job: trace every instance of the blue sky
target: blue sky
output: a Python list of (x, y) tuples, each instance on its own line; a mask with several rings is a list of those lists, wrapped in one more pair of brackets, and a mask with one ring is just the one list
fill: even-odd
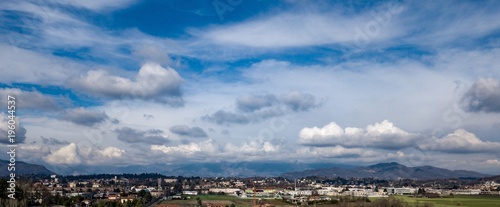
[[(30, 1), (6, 1), (0, 9), (0, 96), (14, 95), (18, 98), (19, 138), (19, 156), (21, 160), (58, 166), (99, 165), (121, 165), (148, 163), (267, 161), (348, 163), (360, 165), (394, 161), (410, 166), (431, 165), (453, 169), (467, 169), (496, 174), (500, 171), (500, 70), (498, 66), (500, 62), (500, 3), (496, 1), (368, 1), (249, 1), (245, 0), (181, 1), (149, 1), (123, 0), (78, 2), (55, 0), (46, 2)], [(2, 110), (1, 135), (6, 129), (6, 110)], [(6, 143), (6, 137), (0, 135), (0, 141)]]

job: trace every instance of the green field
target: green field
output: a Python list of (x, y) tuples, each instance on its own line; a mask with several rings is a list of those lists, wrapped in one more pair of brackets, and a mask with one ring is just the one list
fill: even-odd
[(421, 202), (428, 202), (432, 203), (437, 207), (454, 207), (458, 206), (469, 207), (500, 207), (500, 196), (453, 196), (442, 198), (419, 198), (404, 196), (394, 196), (402, 199), (410, 203), (418, 201)]

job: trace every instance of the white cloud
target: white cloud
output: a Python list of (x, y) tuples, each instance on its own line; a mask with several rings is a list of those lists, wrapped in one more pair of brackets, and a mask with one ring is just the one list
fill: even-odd
[(122, 8), (129, 6), (131, 6), (129, 5), (137, 0), (116, 0), (106, 1), (94, 0), (82, 1), (60, 0), (52, 0), (53, 3), (62, 4), (71, 6), (84, 8), (96, 11), (102, 11), (115, 9)]
[(97, 152), (100, 157), (109, 158), (113, 158), (122, 157), (120, 156), (124, 155), (125, 151), (115, 147), (106, 147), (105, 149), (97, 151)]
[(225, 151), (232, 154), (240, 154), (240, 153), (244, 155), (258, 155), (262, 156), (266, 154), (271, 154), (280, 151), (281, 149), (279, 145), (272, 144), (271, 142), (267, 141), (258, 140), (254, 140), (254, 141), (247, 142), (240, 146), (237, 146), (233, 144), (229, 143), (225, 145)]
[(440, 151), (454, 153), (479, 153), (498, 152), (498, 149), (500, 149), (500, 142), (495, 142), (483, 141), (474, 134), (467, 131), (463, 129), (458, 129), (451, 133), (441, 138), (434, 138), (431, 140), (426, 140), (421, 146), (422, 149), (427, 150)]
[(301, 144), (320, 147), (325, 146), (361, 147), (387, 149), (398, 149), (413, 146), (418, 135), (406, 132), (398, 128), (391, 122), (386, 120), (372, 125), (368, 125), (365, 129), (350, 127), (343, 129), (335, 123), (332, 122), (320, 128), (316, 127), (310, 128), (303, 128), (299, 134), (299, 141)]
[(78, 90), (89, 94), (89, 95), (115, 99), (137, 99), (154, 101), (167, 104), (174, 106), (180, 106), (184, 104), (180, 87), (183, 81), (179, 74), (172, 68), (165, 68), (155, 63), (145, 63), (140, 69), (135, 79), (130, 79), (109, 74), (105, 71), (101, 70), (94, 70), (90, 71), (84, 76), (71, 79), (68, 83), (69, 86)]
[(496, 159), (492, 159), (484, 161), (488, 164), (496, 165), (500, 165), (500, 161)]
[(60, 149), (52, 151), (49, 155), (45, 156), (44, 159), (47, 162), (51, 164), (56, 164), (73, 165), (80, 164), (82, 163), (82, 159), (80, 156), (77, 145), (74, 143), (72, 143), (68, 145), (60, 148)]
[[(81, 71), (83, 71), (83, 67), (79, 64), (62, 58), (53, 56), (24, 49), (14, 46), (5, 45), (0, 43), (0, 61), (3, 65), (0, 69), (1, 76), (0, 77), (0, 82), (9, 84), (13, 82), (28, 83), (44, 85), (56, 85), (58, 86), (63, 85), (65, 80), (72, 75), (77, 74)], [(67, 69), (71, 67), (71, 71)]]
[[(208, 153), (216, 157), (216, 153), (220, 152), (220, 148), (218, 144), (212, 139), (208, 139), (198, 143), (192, 142), (187, 144), (183, 144), (175, 146), (157, 145), (151, 145), (150, 149), (154, 151), (159, 151), (169, 155), (176, 156), (185, 157), (183, 156), (189, 157), (204, 156)], [(207, 158), (209, 157), (204, 157)]]
[(318, 148), (319, 147), (306, 147), (299, 149), (298, 153), (308, 157), (332, 158), (354, 158), (366, 156), (373, 156), (378, 154), (374, 151), (361, 148), (346, 148), (338, 145), (332, 147), (330, 146)]
[(339, 8), (332, 8), (333, 12), (326, 13), (319, 12), (314, 10), (306, 12), (291, 12), (279, 13), (261, 17), (234, 25), (211, 28), (206, 31), (192, 31), (192, 35), (199, 36), (206, 41), (222, 45), (228, 45), (264, 48), (297, 47), (336, 44), (348, 43), (353, 44), (357, 43), (359, 36), (364, 36), (371, 35), (365, 41), (378, 41), (394, 37), (401, 33), (392, 26), (392, 20), (397, 14), (401, 12), (401, 8), (392, 4), (385, 4), (380, 6), (381, 12), (385, 19), (377, 19), (368, 13), (354, 14), (347, 15), (337, 10)]
[(74, 143), (71, 143), (68, 145), (60, 148), (56, 150), (51, 150), (50, 153), (43, 157), (43, 160), (50, 164), (58, 165), (62, 165), (95, 164), (104, 164), (114, 160), (116, 163), (118, 158), (120, 158), (125, 155), (125, 150), (120, 149), (116, 147), (105, 147), (104, 149), (96, 148), (96, 146), (87, 146), (83, 147), (78, 145)]

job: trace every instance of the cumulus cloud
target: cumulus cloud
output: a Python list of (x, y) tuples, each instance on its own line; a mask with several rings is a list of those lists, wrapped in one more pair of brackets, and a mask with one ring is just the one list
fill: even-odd
[(161, 130), (157, 129), (152, 129), (144, 131), (140, 130), (133, 129), (128, 127), (123, 127), (123, 128), (115, 130), (115, 132), (119, 135), (117, 136), (118, 140), (128, 143), (134, 143), (153, 144), (160, 145), (168, 142), (168, 138), (163, 135), (165, 133)]
[(482, 78), (475, 81), (474, 83), (462, 97), (462, 104), (465, 109), (470, 112), (493, 112), (500, 113), (500, 81), (495, 79), (487, 78)]
[[(8, 95), (12, 96), (16, 98), (16, 108), (23, 110), (32, 110), (36, 109), (47, 110), (60, 110), (61, 108), (57, 103), (57, 101), (53, 98), (45, 95), (37, 91), (24, 91), (20, 89), (14, 88), (4, 88), (0, 90), (0, 97), (7, 97)], [(7, 99), (3, 98), (0, 103), (5, 106), (7, 105)]]
[(400, 149), (414, 145), (415, 141), (419, 136), (417, 134), (409, 133), (398, 128), (391, 122), (385, 119), (384, 121), (367, 126), (366, 129), (352, 127), (342, 128), (334, 122), (332, 122), (322, 127), (304, 128), (299, 132), (299, 142), (304, 145), (321, 147), (334, 146), (341, 146), (349, 148), (364, 147), (384, 149)]
[(292, 91), (277, 98), (275, 95), (266, 93), (255, 93), (242, 96), (236, 98), (236, 110), (232, 111), (228, 110), (219, 110), (209, 115), (202, 116), (202, 119), (220, 124), (241, 124), (256, 123), (270, 118), (277, 117), (300, 111), (306, 111), (317, 106), (315, 99), (313, 95), (296, 91)]
[(488, 164), (496, 165), (500, 165), (500, 161), (496, 159), (492, 159), (484, 161)]
[(262, 155), (276, 152), (280, 150), (280, 146), (272, 143), (270, 141), (254, 140), (254, 141), (243, 143), (243, 145), (239, 146), (230, 143), (226, 144), (225, 149), (225, 151), (230, 153), (233, 154), (254, 155)]
[(172, 133), (183, 136), (192, 137), (207, 137), (207, 133), (202, 129), (199, 127), (190, 127), (186, 125), (177, 125), (170, 127), (170, 129), (169, 129)]
[(103, 112), (95, 111), (83, 108), (74, 108), (76, 109), (71, 109), (66, 111), (62, 116), (61, 119), (63, 120), (72, 122), (76, 124), (91, 127), (104, 122), (109, 119), (109, 118), (105, 112)]
[(425, 150), (429, 150), (446, 152), (455, 153), (471, 153), (494, 152), (498, 152), (498, 149), (500, 149), (500, 142), (495, 142), (483, 141), (474, 134), (467, 131), (463, 129), (458, 129), (453, 132), (448, 134), (441, 138), (435, 138), (431, 140), (428, 140), (423, 144), (420, 147)]
[(115, 147), (107, 147), (103, 149), (92, 147), (88, 147), (80, 148), (76, 143), (71, 143), (58, 149), (52, 151), (42, 159), (51, 164), (77, 165), (80, 164), (92, 164), (101, 163), (122, 157), (125, 153), (125, 151)]
[(116, 99), (136, 99), (159, 102), (173, 106), (182, 106), (184, 103), (181, 90), (181, 85), (183, 81), (179, 74), (173, 68), (164, 68), (158, 64), (154, 63), (145, 63), (140, 69), (135, 79), (130, 79), (109, 74), (105, 71), (99, 70), (95, 70), (89, 71), (86, 75), (76, 78), (72, 78), (68, 83), (69, 86), (88, 94), (101, 97)]
[(115, 147), (108, 147), (102, 150), (97, 151), (97, 154), (100, 156), (98, 157), (111, 158), (117, 158), (122, 156), (125, 152), (125, 151)]
[(67, 164), (69, 165), (80, 164), (82, 163), (82, 159), (80, 156), (77, 145), (74, 143), (72, 143), (68, 145), (60, 148), (60, 149), (53, 151), (48, 155), (44, 157), (45, 161), (51, 164)]
[(177, 145), (177, 146), (155, 145), (151, 145), (150, 149), (154, 151), (159, 151), (169, 155), (176, 156), (187, 156), (202, 155), (204, 156), (208, 154), (214, 155), (214, 153), (220, 153), (220, 148), (218, 144), (212, 139), (207, 139), (207, 140), (197, 143), (193, 142), (185, 144)]
[(71, 144), (67, 141), (63, 140), (62, 141), (54, 138), (48, 137), (50, 138), (46, 138), (42, 136), (41, 135), (42, 142), (43, 144), (50, 145), (66, 145)]
[(336, 146), (331, 146), (318, 148), (316, 147), (308, 147), (302, 148), (298, 150), (298, 153), (303, 155), (306, 156), (321, 157), (326, 158), (354, 158), (366, 156), (373, 156), (377, 154), (375, 151), (361, 148), (346, 148), (338, 145)]
[(255, 140), (238, 145), (228, 143), (223, 146), (219, 145), (214, 139), (208, 139), (201, 142), (191, 142), (183, 144), (171, 146), (163, 145), (152, 145), (149, 149), (169, 155), (170, 159), (184, 158), (188, 157), (194, 160), (203, 161), (215, 161), (221, 159), (244, 160), (251, 160), (270, 159), (266, 155), (277, 154), (283, 149), (279, 144), (276, 144), (271, 141), (259, 140)]
[[(1, 113), (0, 114), (0, 143), (9, 144), (13, 144), (9, 142), (8, 132), (9, 128), (8, 123), (9, 119), (7, 114)], [(18, 117), (14, 118), (15, 122), (15, 143), (22, 143), (24, 142), (26, 138), (26, 134), (27, 130), (21, 125), (20, 126), (20, 121)]]

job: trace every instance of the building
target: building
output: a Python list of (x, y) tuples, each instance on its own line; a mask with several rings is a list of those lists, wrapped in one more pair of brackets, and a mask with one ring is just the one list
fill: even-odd
[(238, 188), (212, 188), (208, 190), (210, 191), (208, 192), (217, 193), (234, 194), (235, 194), (240, 191), (242, 190)]
[(414, 194), (416, 191), (416, 189), (412, 188), (387, 188), (387, 193), (388, 195), (392, 195), (396, 194), (397, 195), (401, 195)]
[(452, 189), (452, 194), (455, 195), (479, 195), (481, 192), (481, 190), (477, 189), (454, 189), (453, 191)]
[(183, 191), (182, 194), (185, 195), (198, 195), (198, 192), (196, 191)]
[(120, 198), (120, 201), (122, 204), (125, 203), (129, 201), (132, 202), (135, 198), (136, 200), (136, 196), (130, 195), (129, 196), (122, 198)]

